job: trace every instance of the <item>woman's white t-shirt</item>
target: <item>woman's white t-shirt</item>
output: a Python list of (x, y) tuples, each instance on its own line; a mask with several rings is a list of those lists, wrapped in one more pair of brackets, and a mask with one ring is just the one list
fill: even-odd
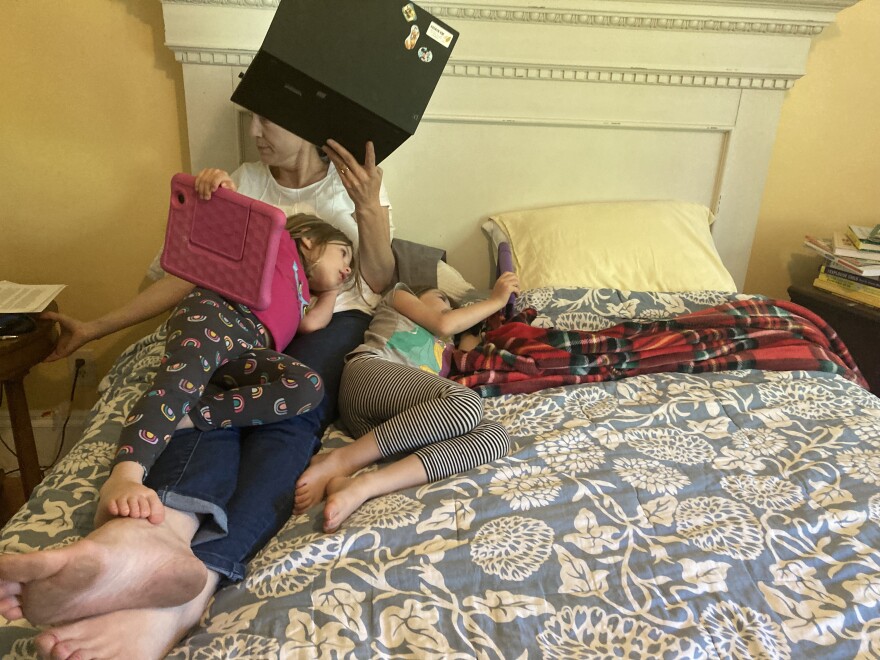
[[(345, 189), (334, 164), (330, 162), (327, 176), (308, 186), (296, 189), (283, 187), (272, 176), (268, 166), (261, 162), (243, 164), (230, 175), (239, 193), (278, 207), (288, 216), (300, 213), (314, 214), (344, 232), (358, 248), (358, 230), (354, 215), (354, 204)], [(361, 277), (359, 292), (357, 285), (340, 292), (333, 311), (359, 310), (370, 313), (382, 299), (381, 295), (373, 292)], [(391, 220), (391, 204), (383, 183), (380, 189), (380, 204), (388, 208), (391, 236), (394, 232), (394, 226)], [(149, 276), (155, 280), (165, 275), (159, 263), (161, 250), (150, 266)]]

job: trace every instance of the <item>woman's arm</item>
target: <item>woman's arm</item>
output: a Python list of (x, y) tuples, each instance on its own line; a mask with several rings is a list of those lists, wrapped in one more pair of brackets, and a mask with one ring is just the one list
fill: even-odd
[(511, 293), (519, 291), (518, 279), (514, 273), (508, 272), (498, 278), (488, 299), (454, 310), (439, 311), (426, 306), (413, 294), (400, 290), (395, 291), (393, 303), (395, 310), (438, 336), (450, 336), (465, 331), (504, 307), (509, 299)]
[(391, 247), (390, 226), (388, 208), (381, 205), (379, 196), (383, 171), (376, 164), (373, 142), (367, 142), (365, 160), (362, 166), (341, 144), (329, 139), (323, 150), (335, 165), (344, 186), (355, 206), (355, 217), (358, 227), (358, 258), (361, 275), (374, 292), (381, 292), (389, 287), (393, 278), (395, 262)]
[(171, 309), (182, 301), (195, 286), (191, 283), (170, 275), (166, 276), (151, 285), (123, 306), (91, 321), (83, 322), (66, 315), (53, 312), (45, 312), (40, 317), (58, 322), (61, 327), (60, 335), (54, 350), (44, 361), (52, 361), (68, 356), (88, 342), (108, 335), (154, 317)]

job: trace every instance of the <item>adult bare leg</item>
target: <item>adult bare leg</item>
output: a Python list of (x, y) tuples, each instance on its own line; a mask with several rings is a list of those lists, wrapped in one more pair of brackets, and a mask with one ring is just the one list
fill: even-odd
[(210, 571), (202, 592), (193, 599), (177, 607), (122, 610), (96, 616), (46, 630), (36, 637), (35, 642), (40, 657), (47, 660), (93, 660), (111, 658), (124, 658), (132, 660), (156, 660), (165, 656), (188, 632), (199, 620), (218, 584), (219, 578), (217, 573)]
[(201, 593), (207, 579), (207, 568), (192, 553), (188, 544), (198, 527), (198, 519), (192, 514), (167, 509), (165, 521), (157, 525), (142, 519), (120, 518), (109, 521), (83, 539), (63, 548), (23, 554), (0, 555), (0, 593), (14, 595), (3, 599), (4, 615), (11, 619), (19, 606), (20, 613), (33, 624), (42, 625), (75, 620), (125, 608), (175, 607), (186, 603)]

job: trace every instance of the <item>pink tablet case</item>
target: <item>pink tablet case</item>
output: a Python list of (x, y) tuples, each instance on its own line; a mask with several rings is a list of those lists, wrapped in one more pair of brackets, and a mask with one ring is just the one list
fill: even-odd
[(179, 173), (172, 178), (168, 221), (161, 265), (165, 271), (195, 284), (212, 290), (235, 302), (239, 302), (258, 310), (267, 309), (271, 300), (271, 286), (280, 238), (285, 229), (286, 218), (284, 212), (273, 206), (220, 187), (207, 201), (198, 197), (194, 187), (195, 176)]

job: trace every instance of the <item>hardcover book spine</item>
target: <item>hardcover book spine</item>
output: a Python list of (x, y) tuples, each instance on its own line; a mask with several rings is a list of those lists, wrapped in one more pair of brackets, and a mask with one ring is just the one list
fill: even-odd
[(872, 287), (866, 286), (853, 281), (837, 277), (820, 272), (814, 283), (819, 282), (830, 285), (830, 288), (821, 286), (818, 288), (838, 293), (848, 292), (856, 296), (858, 301), (869, 303), (876, 306), (880, 306), (880, 291)]
[(865, 293), (854, 289), (848, 288), (837, 283), (823, 278), (828, 276), (821, 275), (814, 280), (813, 284), (815, 287), (846, 299), (880, 309), (880, 296)]
[(880, 295), (880, 280), (860, 275), (825, 264), (821, 267), (820, 272), (836, 278), (849, 280), (853, 282), (858, 283), (875, 290)]

